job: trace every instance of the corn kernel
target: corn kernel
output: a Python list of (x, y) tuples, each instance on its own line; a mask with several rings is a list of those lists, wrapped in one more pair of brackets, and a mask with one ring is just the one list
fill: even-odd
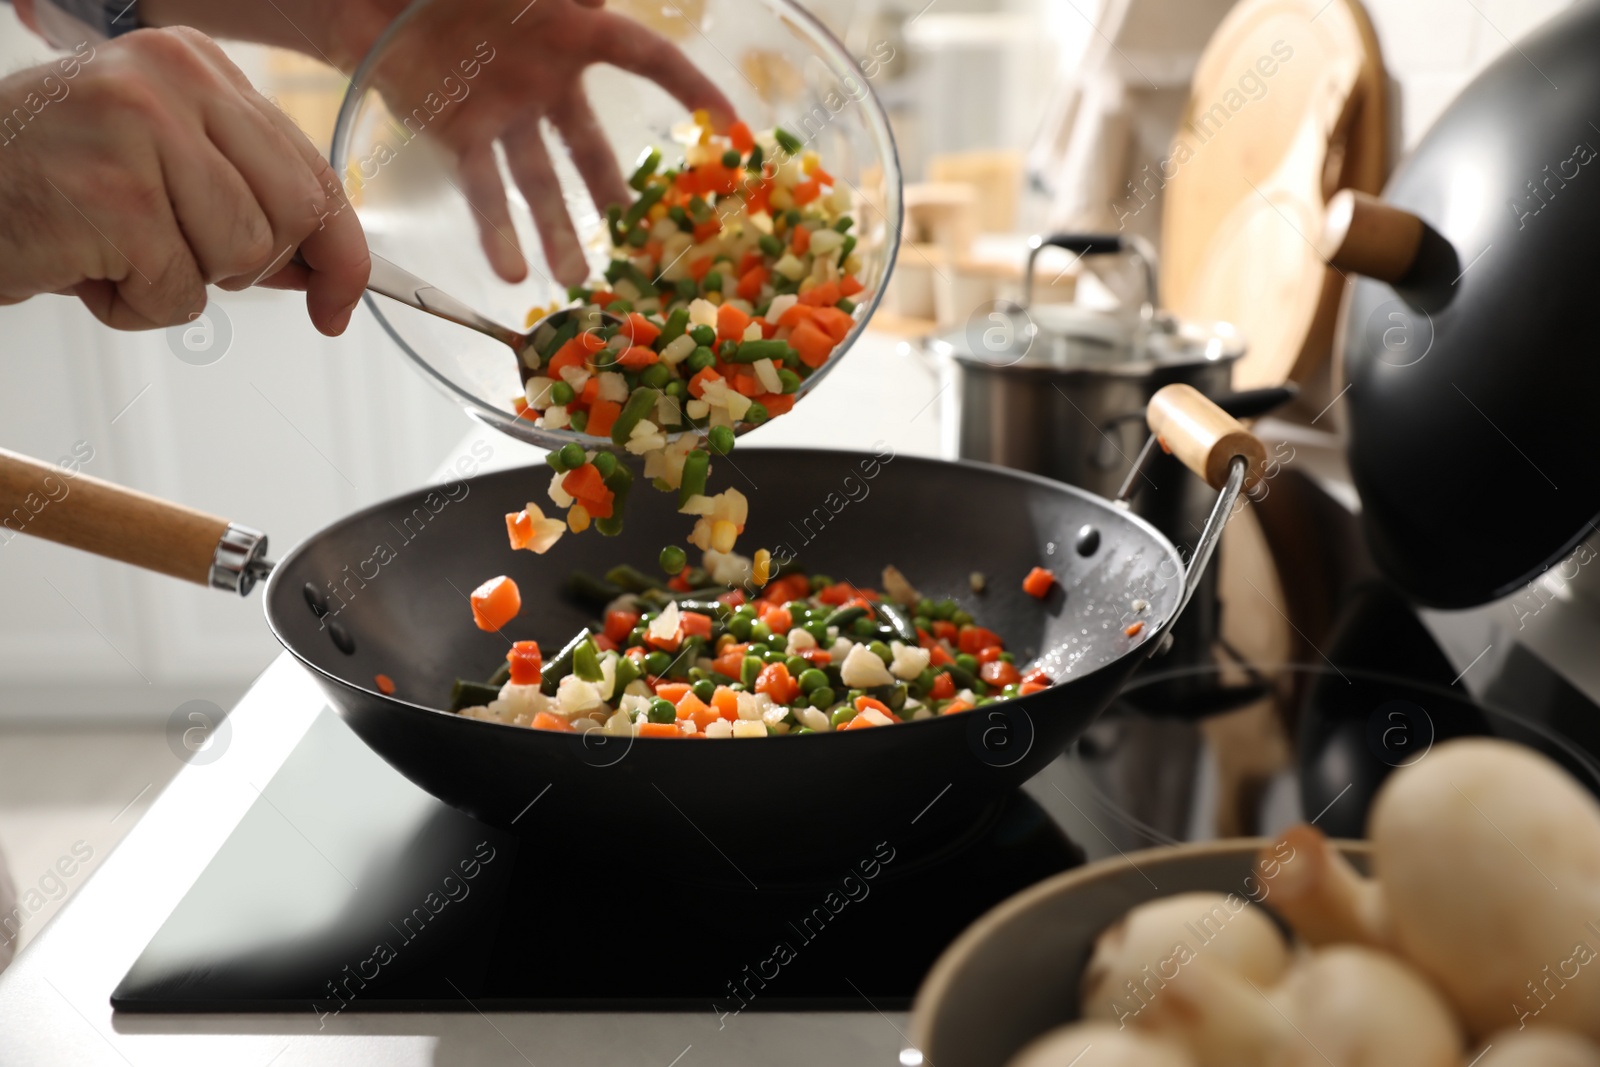
[(589, 527), (591, 519), (587, 509), (580, 504), (574, 504), (567, 513), (567, 523), (570, 530), (574, 533), (582, 533)]
[(809, 176), (817, 170), (820, 166), (820, 159), (816, 152), (812, 151), (806, 151), (802, 156), (802, 168), (805, 174)]
[(781, 211), (786, 211), (794, 206), (793, 198), (789, 190), (779, 186), (773, 190), (769, 197), (769, 203), (772, 208)]
[(669, 209), (665, 204), (658, 202), (649, 209), (648, 216), (651, 222), (658, 222), (667, 216)]
[(692, 114), (692, 118), (695, 124), (705, 131), (709, 131), (711, 127), (711, 118), (707, 109), (697, 109)]
[(716, 551), (726, 553), (732, 551), (735, 545), (737, 534), (737, 528), (734, 523), (726, 520), (716, 520), (711, 525), (711, 547)]
[(716, 640), (715, 649), (719, 654), (723, 652), (731, 645), (738, 643), (732, 634), (725, 633)]
[(752, 563), (752, 577), (757, 587), (764, 587), (769, 580), (771, 564), (771, 552), (765, 549), (760, 549), (755, 552)]
[(720, 306), (723, 301), (723, 294), (717, 291), (713, 291), (705, 295), (704, 299), (709, 303), (715, 306)]

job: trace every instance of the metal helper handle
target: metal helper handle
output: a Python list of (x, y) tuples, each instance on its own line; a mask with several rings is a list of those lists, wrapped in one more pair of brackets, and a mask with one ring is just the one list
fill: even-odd
[(259, 531), (65, 468), (0, 449), (0, 544), (18, 534), (26, 534), (206, 586), (246, 595), (274, 566), (265, 557), (268, 537)]
[(485, 316), (468, 305), (381, 256), (371, 254), (371, 275), (366, 289), (386, 296), (417, 309), (480, 332), (504, 343), (519, 351), (524, 343), (524, 335)]
[[(1163, 637), (1181, 616), (1212, 557), (1223, 530), (1241, 493), (1261, 478), (1267, 452), (1261, 441), (1229, 414), (1190, 385), (1176, 384), (1164, 387), (1151, 398), (1146, 413), (1151, 434), (1129, 478), (1130, 484), (1158, 447), (1173, 454), (1219, 493), (1184, 573), (1184, 588), (1180, 603), (1163, 628)], [(1152, 642), (1152, 654), (1162, 649), (1165, 641)], [(1125, 503), (1128, 485), (1119, 501)]]
[(1153, 322), (1159, 303), (1157, 272), (1157, 255), (1151, 243), (1136, 235), (1100, 234), (1033, 235), (1029, 241), (1029, 251), (1023, 285), (1023, 308), (1033, 307), (1035, 263), (1044, 247), (1058, 247), (1082, 256), (1126, 254), (1140, 262), (1146, 282), (1146, 296), (1141, 308), (1141, 320), (1147, 324)]

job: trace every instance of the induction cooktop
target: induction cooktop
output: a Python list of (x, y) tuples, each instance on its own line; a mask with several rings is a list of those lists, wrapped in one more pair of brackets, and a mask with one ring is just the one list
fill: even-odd
[(487, 827), (424, 793), (367, 748), (330, 710), (324, 710), (112, 994), (113, 1007), (128, 1012), (313, 1012), (320, 1016), (383, 1010), (709, 1010), (722, 1014), (764, 1010), (905, 1008), (941, 950), (985, 910), (1028, 885), (1084, 861), (1082, 853), (1036, 803), (1019, 792), (997, 807), (980, 833), (935, 857), (916, 856), (888, 840), (849, 866), (799, 886), (684, 881), (662, 874), (664, 854), (607, 855), (602, 828), (541, 823), (537, 798), (519, 817), (516, 835)]

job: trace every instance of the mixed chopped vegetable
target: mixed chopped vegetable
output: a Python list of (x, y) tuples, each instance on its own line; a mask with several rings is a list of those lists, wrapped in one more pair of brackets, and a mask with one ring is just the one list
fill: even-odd
[[(707, 492), (712, 456), (731, 452), (737, 425), (755, 426), (790, 410), (803, 381), (823, 366), (856, 324), (854, 298), (863, 292), (850, 195), (795, 138), (780, 129), (754, 135), (744, 123), (734, 123), (725, 135), (714, 134), (704, 112), (679, 137), (686, 142), (682, 164), (664, 169), (660, 150), (647, 151), (629, 181), (640, 196), (630, 205), (613, 205), (606, 214), (613, 256), (602, 281), (568, 291), (580, 313), (559, 330), (547, 324), (522, 357), (533, 374), (516, 404), (520, 415), (548, 429), (567, 429), (610, 439), (615, 447), (643, 459), (643, 474), (658, 490), (678, 492), (681, 511), (696, 520), (687, 541), (703, 550), (731, 551), (747, 512), (745, 498), (735, 490)], [(633, 475), (608, 452), (589, 451), (574, 442), (550, 454), (550, 500), (565, 513), (564, 529), (616, 535)], [(531, 505), (512, 531), (514, 545), (546, 552), (562, 532), (562, 525)], [(535, 308), (530, 323), (556, 309)]]
[[(576, 574), (571, 591), (605, 605), (604, 623), (579, 632), (546, 663), (536, 641), (515, 641), (501, 670), (486, 682), (457, 681), (450, 709), (471, 718), (542, 729), (670, 738), (742, 738), (864, 729), (952, 714), (1045, 689), (1053, 682), (1042, 670), (1021, 671), (997, 634), (981, 626), (955, 601), (923, 598), (895, 568), (885, 568), (881, 592), (801, 572), (773, 574), (753, 600), (716, 576), (730, 559), (708, 552), (708, 568), (687, 568), (682, 548), (664, 549), (660, 563), (672, 579), (664, 584), (627, 565), (615, 568), (602, 579)], [(756, 558), (737, 565), (755, 572), (764, 562)]]

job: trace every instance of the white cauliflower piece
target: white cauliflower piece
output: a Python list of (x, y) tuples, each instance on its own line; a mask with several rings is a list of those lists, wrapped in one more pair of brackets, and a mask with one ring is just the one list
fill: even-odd
[(730, 738), (734, 736), (734, 723), (720, 718), (706, 725), (703, 732), (707, 738)]
[(571, 507), (575, 500), (570, 494), (566, 493), (562, 487), (561, 483), (565, 475), (559, 471), (552, 475), (548, 493), (551, 500), (560, 508), (565, 509)]
[(669, 643), (675, 640), (678, 636), (681, 620), (681, 613), (676, 601), (669, 603), (659, 616), (650, 623), (648, 628), (650, 636), (660, 642)]
[(563, 678), (559, 685), (555, 703), (546, 710), (567, 718), (600, 708), (603, 703), (596, 685), (582, 680), (574, 674)]
[(797, 715), (803, 726), (818, 732), (827, 732), (833, 729), (829, 716), (823, 711), (817, 708), (807, 707), (798, 711)]
[(730, 724), (732, 729), (732, 736), (736, 738), (767, 737), (767, 727), (761, 720), (741, 720)]
[(520, 716), (530, 719), (539, 712), (548, 710), (549, 699), (541, 690), (539, 685), (518, 685), (508, 681), (501, 689), (497, 700), (489, 705), (490, 709), (505, 716), (504, 722)]
[(610, 736), (626, 736), (632, 733), (632, 719), (626, 711), (619, 709), (612, 714), (606, 721), (603, 728), (605, 733)]
[(818, 646), (815, 638), (808, 632), (798, 626), (789, 631), (786, 651), (787, 655), (797, 655), (805, 651), (814, 649)]
[(890, 673), (902, 680), (909, 680), (915, 678), (928, 668), (931, 657), (930, 650), (906, 645), (898, 641), (891, 641), (890, 646), (893, 657), (890, 667)]
[(702, 298), (691, 302), (688, 309), (690, 318), (691, 326), (706, 326), (715, 328), (717, 324), (718, 310), (717, 306)]
[(881, 659), (864, 645), (853, 645), (842, 663), (840, 670), (843, 683), (850, 688), (861, 689), (893, 684), (895, 679)]
[(742, 585), (749, 580), (752, 572), (752, 559), (736, 553), (723, 553), (712, 550), (706, 550), (703, 557), (703, 566), (714, 582), (734, 587)]

